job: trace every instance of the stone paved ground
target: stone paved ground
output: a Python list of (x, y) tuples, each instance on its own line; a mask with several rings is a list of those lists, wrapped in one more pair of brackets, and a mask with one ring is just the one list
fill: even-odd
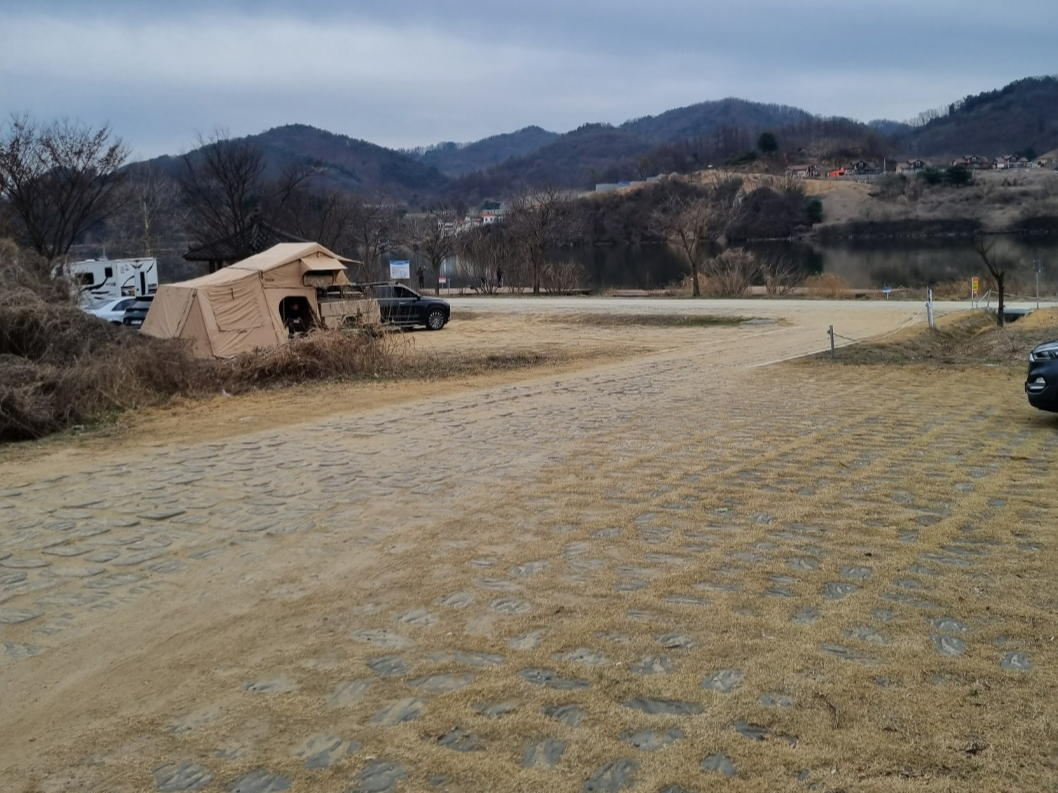
[[(820, 314), (807, 308), (785, 324), (708, 329), (678, 349), (620, 364), (195, 445), (102, 455), (93, 465), (42, 476), (4, 467), (0, 505), (0, 772), (5, 790), (180, 791), (493, 791), (899, 790), (1051, 790), (1058, 775), (1058, 678), (1055, 662), (1056, 423), (1025, 407), (1016, 374), (999, 370), (955, 371), (757, 364), (820, 347)], [(867, 316), (845, 305), (842, 325), (861, 336), (896, 328), (906, 317), (897, 307)]]

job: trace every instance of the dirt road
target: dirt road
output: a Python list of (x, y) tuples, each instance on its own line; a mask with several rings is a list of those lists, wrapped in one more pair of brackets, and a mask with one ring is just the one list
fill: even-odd
[(581, 369), (480, 387), (472, 382), (425, 399), (414, 387), (356, 406), (356, 388), (333, 417), (245, 423), (196, 443), (196, 412), (182, 414), (183, 436), (92, 445), (67, 461), (54, 449), (0, 461), (0, 775), (7, 790), (180, 791), (707, 790), (726, 781), (732, 790), (896, 790), (1039, 789), (1058, 772), (1055, 561), (1055, 423), (1025, 407), (1018, 380), (1005, 370), (961, 372), (771, 362), (825, 347), (829, 323), (850, 339), (895, 332), (917, 314), (919, 305), (756, 301), (741, 314), (764, 320), (731, 327), (593, 327), (547, 312), (585, 314), (614, 303), (463, 300), (444, 333), (414, 335), (417, 347), (442, 355), (464, 343), (519, 350), (528, 343), (594, 347)]

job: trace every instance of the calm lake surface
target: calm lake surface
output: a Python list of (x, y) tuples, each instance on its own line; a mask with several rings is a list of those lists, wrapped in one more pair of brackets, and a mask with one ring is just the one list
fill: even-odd
[[(975, 275), (984, 277), (987, 273), (969, 238), (937, 238), (898, 240), (851, 240), (829, 243), (778, 241), (745, 244), (745, 248), (764, 258), (784, 258), (797, 264), (804, 274), (831, 273), (839, 275), (855, 288), (880, 288), (884, 286), (918, 288), (951, 281), (968, 281)], [(562, 257), (575, 259), (583, 265), (587, 276), (586, 286), (595, 291), (626, 288), (655, 289), (679, 282), (689, 271), (675, 250), (665, 245), (587, 247), (561, 252)], [(1041, 293), (1054, 294), (1058, 289), (1058, 238), (1045, 236), (1000, 236), (993, 252), (1009, 263), (1008, 290), (1022, 294), (1035, 294), (1033, 260), (1042, 260)]]

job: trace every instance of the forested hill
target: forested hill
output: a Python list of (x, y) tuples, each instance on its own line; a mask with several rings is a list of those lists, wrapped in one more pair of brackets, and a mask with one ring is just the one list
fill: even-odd
[(896, 137), (893, 145), (911, 155), (929, 157), (973, 154), (988, 157), (1031, 150), (1038, 155), (1058, 147), (1058, 76), (1020, 79), (1000, 89), (969, 96), (935, 112), (936, 117), (905, 135)]
[[(721, 164), (726, 156), (740, 150), (752, 148), (758, 135), (766, 130), (812, 121), (815, 117), (805, 111), (790, 107), (730, 98), (698, 104), (632, 120), (618, 126), (606, 124), (586, 124), (570, 132), (556, 137), (544, 146), (486, 169), (466, 174), (449, 185), (445, 195), (473, 201), (530, 185), (547, 183), (574, 189), (589, 189), (596, 183), (642, 178), (663, 171), (681, 169), (674, 162)], [(694, 157), (681, 157), (682, 149), (697, 152)]]
[(671, 143), (682, 139), (712, 134), (722, 128), (737, 128), (744, 129), (751, 133), (808, 120), (814, 117), (806, 111), (789, 106), (757, 103), (735, 98), (728, 98), (721, 100), (704, 102), (668, 111), (655, 116), (648, 116), (625, 122), (620, 128), (647, 138), (656, 143)]
[[(318, 184), (347, 192), (370, 196), (381, 193), (390, 197), (415, 203), (430, 200), (449, 180), (436, 169), (404, 153), (367, 142), (301, 124), (290, 124), (240, 139), (255, 145), (264, 155), (267, 175), (273, 177), (289, 166), (319, 161), (323, 165)], [(162, 157), (152, 161), (175, 176), (180, 172), (179, 159), (171, 157)]]
[(535, 125), (514, 132), (491, 136), (473, 143), (465, 144), (446, 142), (415, 150), (404, 152), (427, 165), (432, 166), (445, 175), (454, 177), (488, 168), (510, 159), (528, 155), (550, 143), (559, 137), (558, 133), (547, 131)]

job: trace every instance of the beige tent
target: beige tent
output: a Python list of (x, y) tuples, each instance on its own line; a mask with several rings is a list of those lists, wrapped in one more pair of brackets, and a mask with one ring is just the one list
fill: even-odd
[(280, 243), (263, 252), (206, 276), (179, 283), (162, 285), (157, 292), (141, 331), (155, 337), (189, 339), (196, 357), (230, 358), (256, 348), (277, 346), (288, 339), (287, 321), (294, 310), (302, 313), (304, 319), (318, 322), (317, 288), (349, 285), (344, 269), (347, 262), (317, 243)]

